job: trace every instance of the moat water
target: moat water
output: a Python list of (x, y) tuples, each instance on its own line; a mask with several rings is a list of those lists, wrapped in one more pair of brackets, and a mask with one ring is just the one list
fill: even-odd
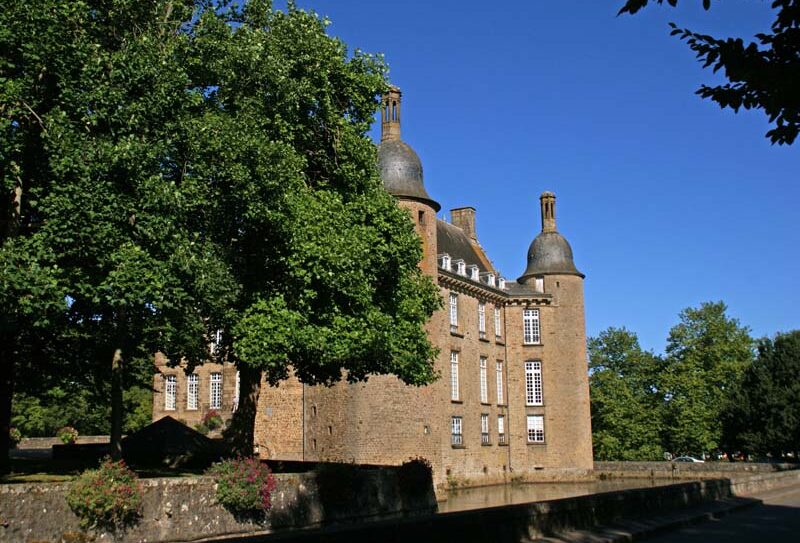
[(648, 488), (675, 483), (668, 479), (652, 480), (654, 479), (619, 479), (602, 481), (512, 484), (505, 484), (474, 488), (458, 489), (449, 492), (447, 500), (439, 503), (439, 512), (443, 513), (551, 500), (591, 494), (638, 488)]

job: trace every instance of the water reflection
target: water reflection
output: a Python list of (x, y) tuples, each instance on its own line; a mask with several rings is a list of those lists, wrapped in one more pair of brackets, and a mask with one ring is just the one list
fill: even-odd
[(646, 488), (671, 484), (674, 482), (667, 479), (656, 480), (650, 479), (617, 479), (602, 481), (554, 483), (535, 483), (498, 485), (454, 490), (448, 493), (448, 500), (439, 503), (439, 513), (449, 512), (550, 500), (597, 493), (636, 488)]

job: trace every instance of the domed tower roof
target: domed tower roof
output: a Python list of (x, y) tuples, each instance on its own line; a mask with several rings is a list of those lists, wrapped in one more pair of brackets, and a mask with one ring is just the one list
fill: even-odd
[(543, 192), (540, 198), (542, 221), (542, 231), (533, 241), (529, 248), (527, 258), (527, 267), (522, 276), (518, 279), (518, 283), (524, 283), (535, 276), (558, 274), (585, 276), (576, 269), (573, 259), (573, 252), (567, 240), (556, 230), (555, 215), (555, 195), (551, 192)]
[(409, 199), (421, 201), (429, 205), (439, 212), (441, 206), (430, 197), (425, 189), (423, 182), (423, 171), (421, 162), (415, 151), (400, 138), (400, 117), (401, 91), (396, 87), (391, 87), (388, 93), (384, 96), (381, 114), (382, 122), (382, 141), (378, 148), (378, 159), (380, 175), (386, 189), (391, 194), (401, 199)]

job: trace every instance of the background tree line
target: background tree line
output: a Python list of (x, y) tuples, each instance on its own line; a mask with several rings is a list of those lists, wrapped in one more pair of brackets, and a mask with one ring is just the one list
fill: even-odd
[(797, 457), (800, 441), (800, 330), (754, 341), (746, 327), (726, 315), (725, 303), (717, 302), (686, 309), (679, 314), (680, 322), (670, 330), (664, 356), (640, 348), (636, 334), (624, 328), (610, 328), (588, 340), (594, 453), (597, 460), (662, 460), (666, 452), (676, 455), (689, 454), (697, 456), (721, 452), (760, 456), (769, 454), (774, 458)]

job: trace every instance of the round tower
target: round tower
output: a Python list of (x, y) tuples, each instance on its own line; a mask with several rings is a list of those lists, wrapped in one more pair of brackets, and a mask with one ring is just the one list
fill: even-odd
[(556, 228), (556, 196), (551, 192), (545, 192), (540, 195), (541, 231), (532, 242), (528, 251), (526, 271), (517, 280), (536, 291), (551, 295), (552, 303), (542, 307), (542, 355), (545, 384), (549, 389), (545, 424), (557, 427), (559, 431), (550, 433), (548, 448), (557, 452), (564, 467), (591, 470), (593, 465), (586, 345), (583, 274), (574, 265), (572, 247)]
[(401, 90), (393, 85), (383, 97), (381, 112), (381, 142), (378, 148), (378, 158), (380, 175), (386, 190), (397, 198), (399, 205), (410, 213), (423, 247), (423, 256), (420, 267), (425, 273), (435, 278), (437, 273), (436, 214), (441, 206), (429, 196), (424, 186), (422, 164), (417, 154), (411, 147), (401, 140)]

